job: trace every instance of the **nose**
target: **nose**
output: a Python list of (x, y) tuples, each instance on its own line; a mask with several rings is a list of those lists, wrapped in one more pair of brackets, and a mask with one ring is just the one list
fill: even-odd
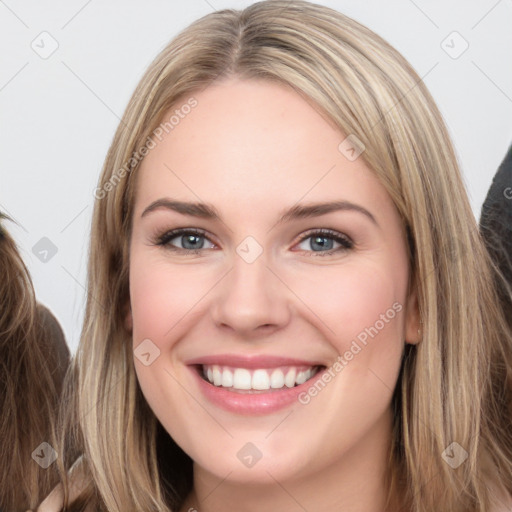
[(216, 325), (220, 328), (231, 331), (246, 339), (255, 338), (263, 334), (267, 335), (286, 326), (290, 319), (290, 306), (291, 292), (275, 270), (269, 267), (264, 253), (256, 261), (249, 263), (239, 256), (235, 255), (232, 268), (219, 284), (211, 309), (211, 315)]

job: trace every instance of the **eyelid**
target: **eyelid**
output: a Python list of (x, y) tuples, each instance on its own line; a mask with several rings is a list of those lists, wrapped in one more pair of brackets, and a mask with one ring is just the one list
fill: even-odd
[[(307, 251), (301, 250), (293, 252), (301, 252), (316, 255), (328, 255), (352, 249), (354, 244), (351, 238), (345, 234), (328, 228), (312, 228), (301, 234), (299, 239), (294, 243), (293, 247), (303, 242), (314, 235), (318, 235), (330, 238), (341, 245), (341, 247), (324, 251)], [(160, 235), (157, 235), (153, 245), (158, 245), (178, 253), (185, 254), (199, 254), (207, 250), (203, 248), (195, 249), (186, 249), (173, 246), (169, 244), (169, 241), (180, 236), (184, 236), (188, 234), (196, 235), (204, 238), (214, 245), (218, 245), (210, 239), (210, 237), (204, 229), (198, 228), (178, 228), (169, 230)]]
[(173, 246), (169, 244), (169, 241), (175, 238), (189, 234), (197, 235), (206, 239), (215, 246), (216, 244), (210, 238), (210, 237), (204, 229), (198, 228), (177, 228), (166, 231), (159, 235), (157, 234), (153, 244), (162, 246), (165, 248), (178, 252), (187, 253), (198, 253), (203, 251), (205, 249), (185, 249)]
[(302, 234), (300, 239), (299, 239), (298, 243), (300, 243), (314, 235), (318, 234), (323, 235), (327, 237), (335, 239), (339, 239), (345, 243), (349, 244), (351, 246), (355, 245), (351, 238), (347, 235), (341, 232), (327, 228), (314, 228), (309, 230)]

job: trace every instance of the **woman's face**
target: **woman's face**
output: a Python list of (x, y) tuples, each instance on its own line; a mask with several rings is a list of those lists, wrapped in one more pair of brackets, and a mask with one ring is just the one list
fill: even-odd
[(292, 89), (271, 82), (232, 79), (214, 84), (178, 104), (165, 117), (166, 122), (176, 109), (180, 112), (145, 158), (138, 174), (130, 253), (130, 295), (135, 369), (143, 392), (154, 413), (172, 437), (206, 473), (238, 481), (269, 481), (269, 475), (281, 482), (320, 473), (324, 469), (383, 458), (389, 442), (391, 422), (390, 402), (397, 379), (405, 340), (416, 342), (417, 332), (415, 297), (407, 295), (409, 272), (404, 229), (389, 195), (343, 135)]

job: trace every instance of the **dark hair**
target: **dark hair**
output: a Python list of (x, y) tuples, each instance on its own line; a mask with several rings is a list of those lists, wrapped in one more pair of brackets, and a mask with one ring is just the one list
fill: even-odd
[(54, 428), (60, 391), (64, 375), (69, 363), (70, 354), (59, 324), (47, 308), (37, 304), (31, 278), (12, 237), (2, 226), (1, 221), (9, 218), (0, 213), (0, 266), (2, 274), (0, 281), (0, 454), (3, 462), (0, 467), (0, 510), (11, 512), (25, 511), (29, 508), (35, 509), (39, 503), (58, 481), (55, 463), (44, 469), (31, 455), (38, 449), (47, 455), (50, 448), (40, 443), (47, 442), (51, 447), (56, 446)]
[(480, 222), (480, 230), (486, 246), (496, 266), (496, 278), (500, 299), (505, 309), (510, 324), (512, 325), (512, 204), (512, 144), (494, 177), (494, 178), (482, 207)]

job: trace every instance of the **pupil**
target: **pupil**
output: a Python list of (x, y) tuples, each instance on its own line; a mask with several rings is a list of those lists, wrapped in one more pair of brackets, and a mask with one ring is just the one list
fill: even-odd
[[(200, 237), (197, 235), (190, 234), (183, 237), (184, 242), (183, 245), (185, 249), (197, 249), (199, 245), (199, 249), (202, 245), (203, 244), (197, 244), (198, 241)], [(190, 243), (192, 244), (191, 248), (186, 245), (188, 244)], [(196, 245), (193, 244), (196, 243)]]
[(313, 240), (312, 244), (311, 244), (313, 249), (314, 247), (315, 249), (314, 244), (318, 244), (317, 248), (324, 249), (329, 249), (333, 248), (331, 246), (333, 242), (332, 240), (328, 239), (325, 237), (315, 237)]

